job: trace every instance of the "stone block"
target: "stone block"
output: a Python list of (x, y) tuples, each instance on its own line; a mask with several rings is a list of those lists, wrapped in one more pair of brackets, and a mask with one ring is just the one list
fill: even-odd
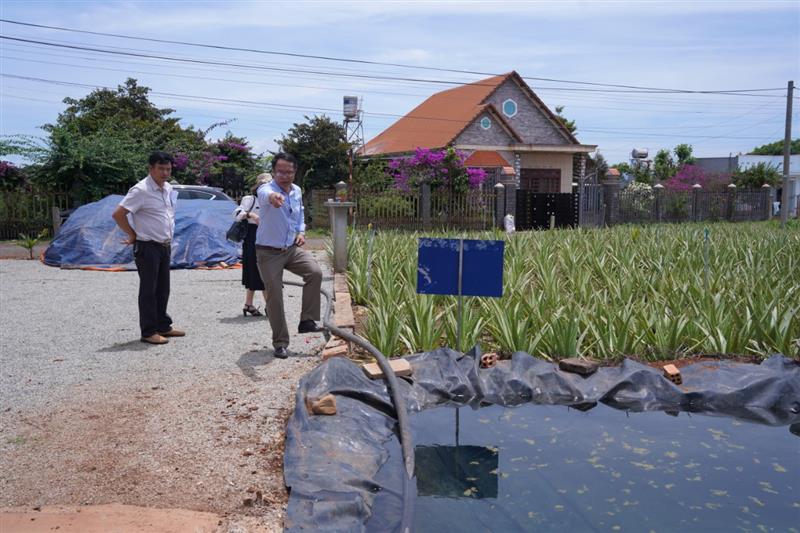
[(585, 358), (568, 358), (559, 361), (559, 368), (563, 371), (573, 373), (575, 373), (586, 376), (593, 374), (599, 367), (599, 363), (593, 360)]
[(309, 413), (315, 415), (333, 415), (337, 413), (335, 397), (331, 394), (327, 394), (319, 398), (314, 398), (306, 397), (306, 406)]
[(678, 368), (673, 364), (663, 365), (664, 376), (669, 380), (677, 385), (682, 384), (682, 377), (680, 372)]

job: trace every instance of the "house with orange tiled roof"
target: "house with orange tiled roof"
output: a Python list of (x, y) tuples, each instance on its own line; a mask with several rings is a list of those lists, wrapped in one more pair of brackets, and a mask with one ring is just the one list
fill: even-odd
[(465, 165), (495, 171), (498, 177), (505, 168), (504, 174), (513, 178), (504, 180), (520, 188), (538, 192), (572, 192), (573, 164), (577, 159), (579, 173), (585, 172), (585, 154), (595, 151), (596, 145), (582, 145), (517, 73), (512, 72), (457, 87), (434, 94), (367, 143), (359, 153), (366, 157), (390, 157), (413, 152), (418, 147), (435, 149), (452, 146), (469, 154)]

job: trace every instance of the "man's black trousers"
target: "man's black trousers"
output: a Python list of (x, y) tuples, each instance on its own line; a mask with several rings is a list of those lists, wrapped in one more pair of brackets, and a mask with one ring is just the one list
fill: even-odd
[(138, 302), (140, 321), (141, 337), (148, 337), (160, 332), (168, 332), (171, 328), (172, 320), (167, 313), (167, 307), (170, 290), (170, 263), (171, 249), (170, 245), (147, 241), (137, 241), (134, 245), (134, 256), (140, 280)]

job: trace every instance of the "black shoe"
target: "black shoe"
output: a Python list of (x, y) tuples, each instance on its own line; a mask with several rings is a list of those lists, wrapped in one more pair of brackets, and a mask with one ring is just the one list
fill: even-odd
[(289, 354), (287, 348), (285, 347), (277, 347), (275, 348), (274, 349), (274, 357), (277, 358), (284, 359), (288, 358)]
[(298, 333), (309, 333), (325, 331), (323, 330), (325, 329), (319, 326), (312, 320), (304, 320), (299, 323), (298, 329)]

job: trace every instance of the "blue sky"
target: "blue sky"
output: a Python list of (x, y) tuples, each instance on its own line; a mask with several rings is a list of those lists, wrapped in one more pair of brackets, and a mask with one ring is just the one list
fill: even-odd
[[(284, 52), (493, 73), (515, 70), (525, 77), (565, 80), (557, 82), (527, 81), (548, 106), (565, 105), (565, 114), (577, 122), (579, 141), (597, 146), (610, 162), (625, 161), (634, 146), (655, 150), (688, 141), (699, 156), (727, 156), (784, 137), (786, 81), (800, 82), (800, 1), (758, 1), (438, 2), (55, 2), (0, 0), (0, 18), (83, 30)], [(258, 151), (276, 148), (275, 140), (306, 115), (326, 114), (340, 121), (342, 95), (362, 96), (367, 141), (430, 95), (453, 85), (335, 76), (341, 74), (400, 77), (458, 83), (478, 80), (484, 76), (162, 44), (0, 23), (0, 34), (10, 37), (127, 52), (233, 63), (255, 68), (213, 66), (99, 53), (2, 39), (0, 50), (0, 134), (42, 134), (38, 127), (56, 118), (65, 96), (80, 98), (96, 86), (116, 86), (130, 76), (152, 89), (155, 104), (175, 109), (182, 122), (204, 129), (217, 121), (235, 119), (227, 129), (247, 137)], [(616, 89), (567, 82), (586, 82), (697, 90), (782, 89), (753, 96), (621, 93)], [(250, 104), (212, 101), (210, 97), (255, 102)], [(795, 125), (800, 119), (800, 99), (795, 99)], [(225, 128), (213, 131), (209, 137), (223, 136)], [(89, 86), (69, 86), (53, 82), (70, 82)], [(47, 79), (46, 83), (12, 76)], [(326, 73), (300, 73), (302, 69)]]

